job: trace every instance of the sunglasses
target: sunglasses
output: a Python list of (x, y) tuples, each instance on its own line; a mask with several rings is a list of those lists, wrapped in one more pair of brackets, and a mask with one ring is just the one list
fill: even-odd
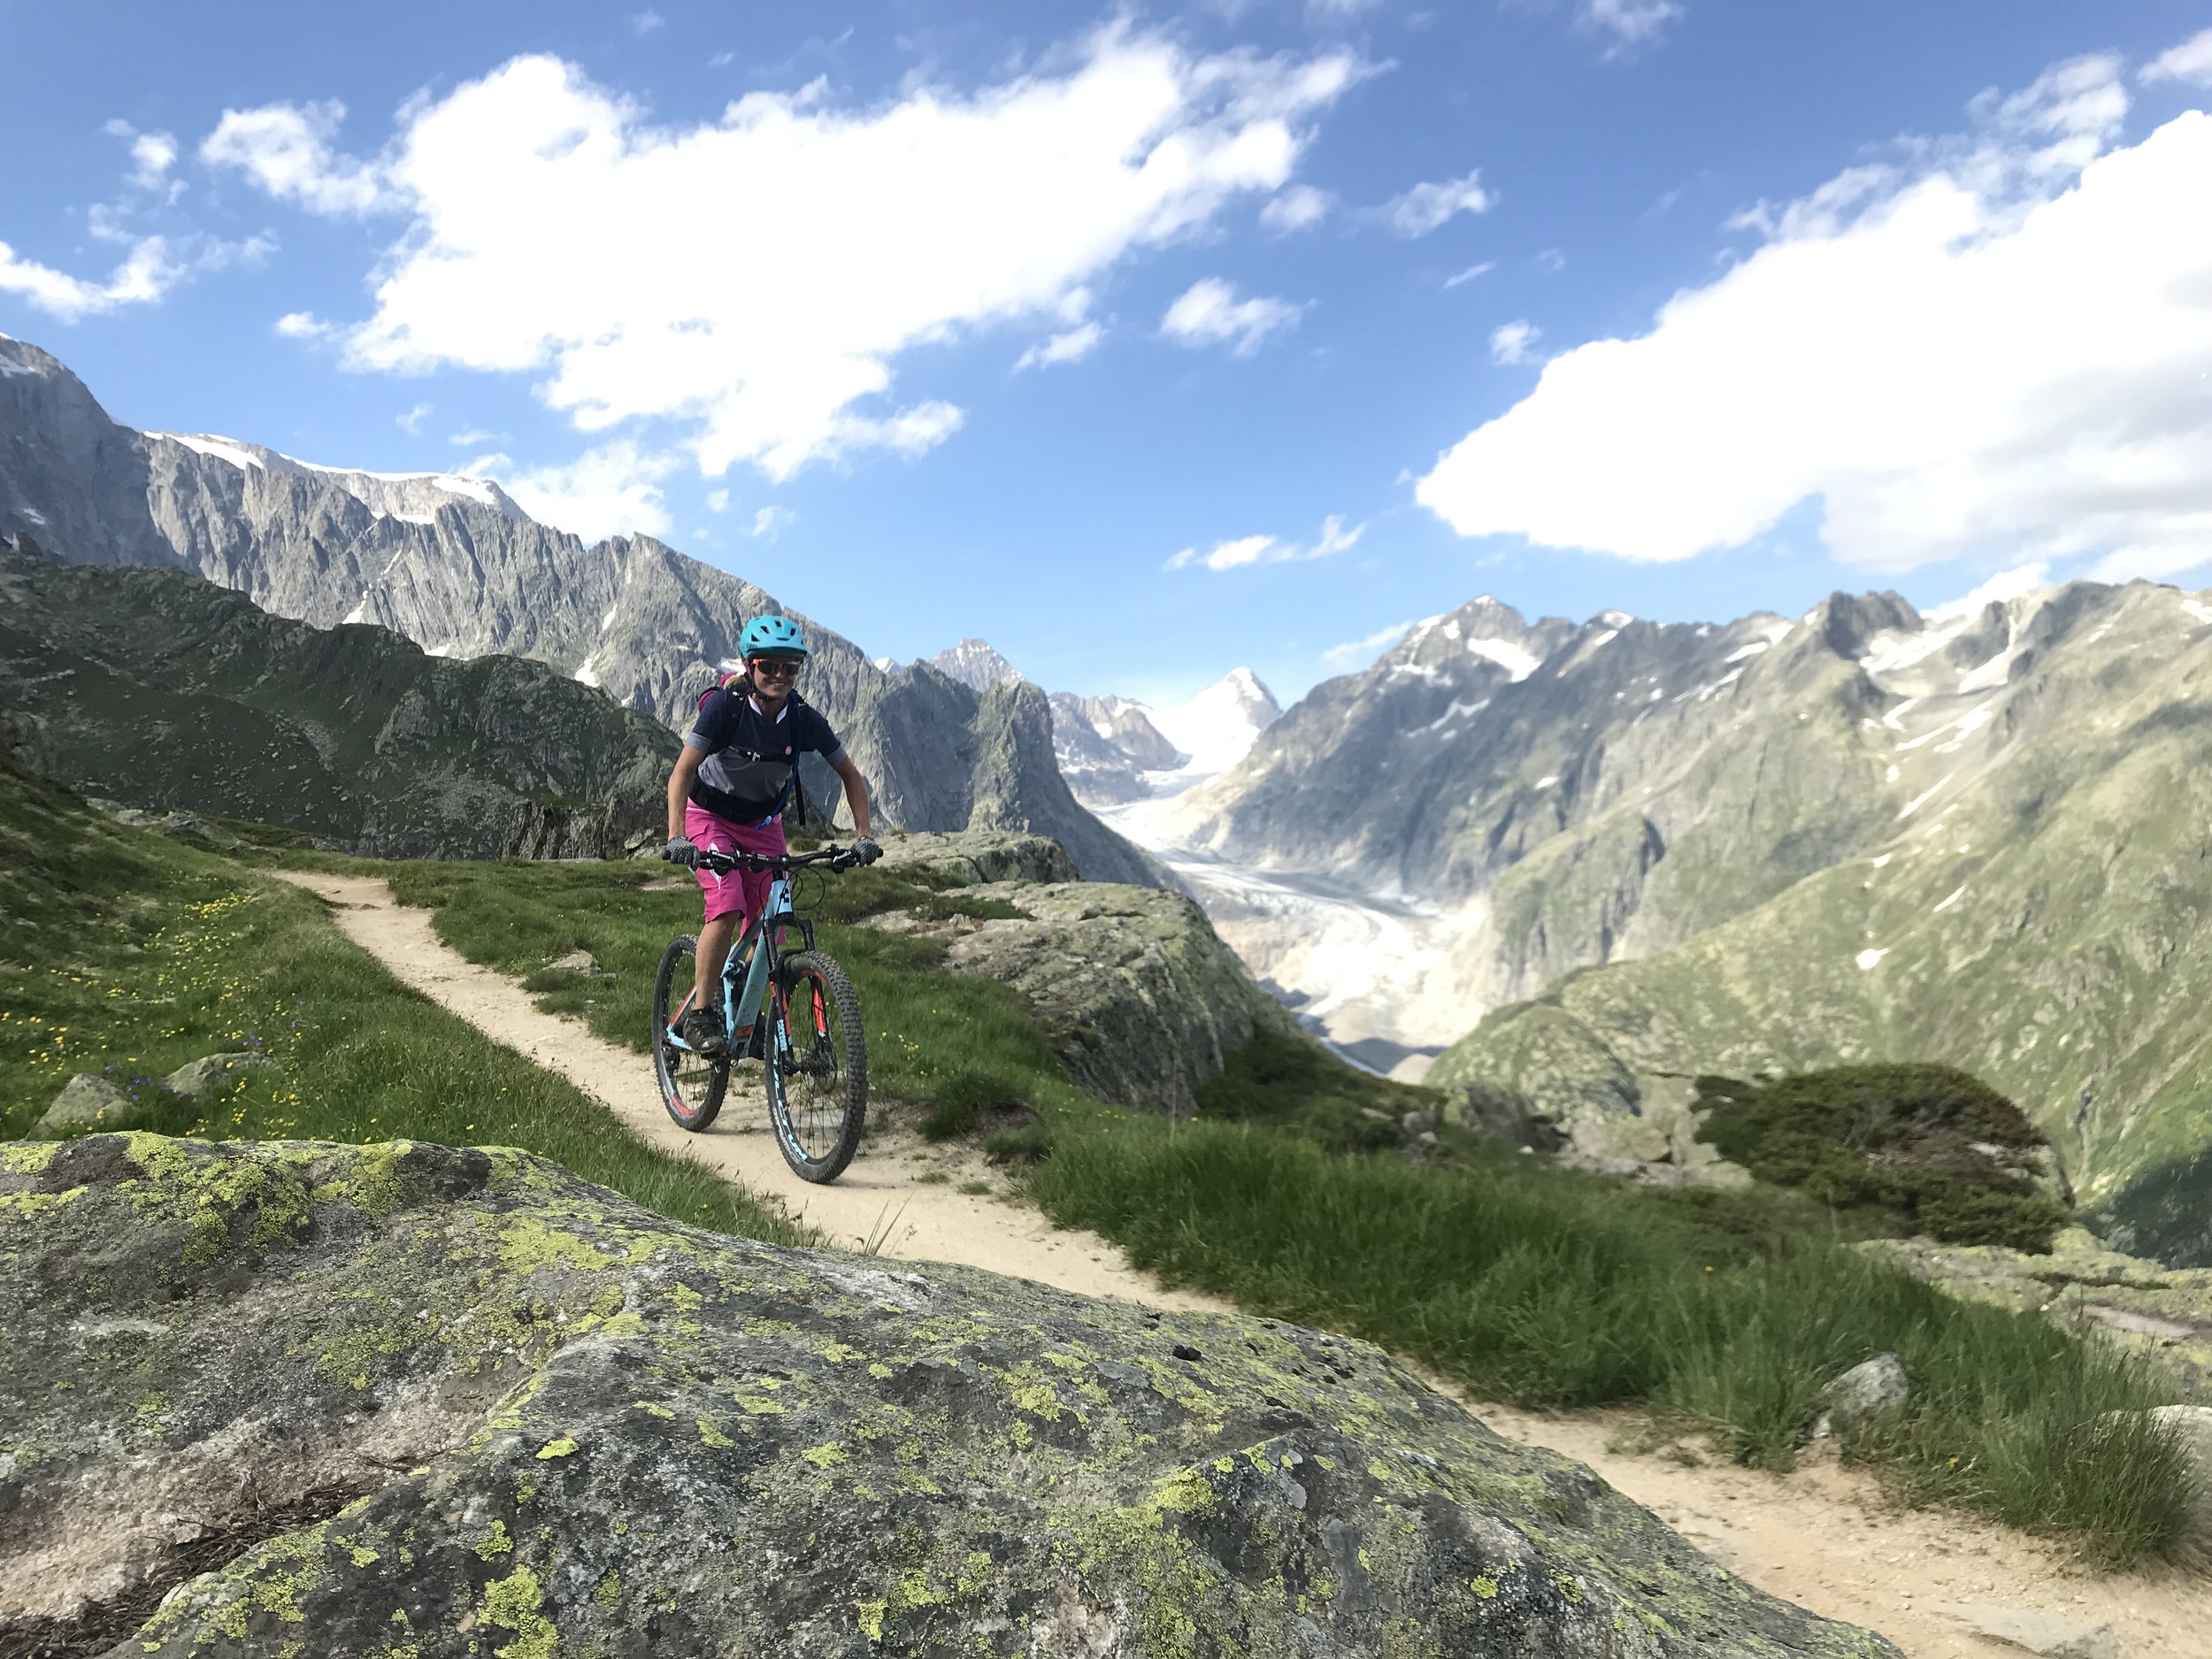
[(754, 659), (750, 665), (755, 674), (779, 679), (795, 678), (803, 664), (798, 660), (760, 657)]

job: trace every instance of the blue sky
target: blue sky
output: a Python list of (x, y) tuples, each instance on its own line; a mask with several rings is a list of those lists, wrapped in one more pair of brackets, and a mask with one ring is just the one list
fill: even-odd
[(0, 329), (52, 349), (128, 424), (248, 437), (326, 465), (491, 472), (543, 516), (587, 534), (634, 526), (751, 578), (865, 646), (905, 659), (980, 634), (1050, 687), (1174, 698), (1245, 662), (1287, 697), (1379, 649), (1394, 626), (1488, 591), (1535, 616), (1617, 609), (1671, 620), (1802, 609), (1832, 588), (1893, 586), (1925, 604), (2011, 565), (2187, 580), (2212, 549), (2212, 3), (2004, 0), (1789, 7), (1730, 0), (1525, 0), (1455, 7), (1228, 0), (1178, 12), (1067, 5), (174, 6), (0, 3), (13, 88), (0, 114)]

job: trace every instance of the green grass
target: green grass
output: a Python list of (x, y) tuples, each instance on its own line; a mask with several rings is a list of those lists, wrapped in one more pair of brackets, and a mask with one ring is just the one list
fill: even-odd
[[(160, 1133), (223, 1139), (301, 1139), (359, 1142), (405, 1138), (456, 1145), (508, 1145), (530, 1149), (676, 1218), (780, 1242), (817, 1242), (816, 1235), (695, 1164), (645, 1147), (597, 1102), (405, 987), (336, 931), (313, 896), (230, 861), (87, 814), (73, 798), (0, 764), (0, 1136), (25, 1135), (73, 1071), (101, 1073), (152, 1108), (145, 1126)], [(159, 1079), (191, 1059), (227, 1049), (262, 1055), (231, 1097), (196, 1110), (158, 1090)]]
[(1709, 1075), (1696, 1079), (1698, 1103), (1707, 1113), (1698, 1136), (1762, 1180), (1797, 1189), (1826, 1204), (1880, 1218), (1890, 1232), (1967, 1245), (1990, 1244), (2047, 1254), (2054, 1234), (2071, 1219), (2068, 1207), (2038, 1187), (2030, 1170), (2048, 1148), (2045, 1136), (2012, 1102), (1965, 1071), (1943, 1064), (1873, 1063), (1826, 1068), (1750, 1082)]
[(1439, 1369), (1478, 1396), (1552, 1408), (1640, 1402), (1709, 1427), (1740, 1461), (1786, 1469), (1802, 1440), (1824, 1379), (1878, 1352), (1897, 1352), (1916, 1384), (1915, 1398), (1894, 1421), (1845, 1436), (1845, 1454), (1884, 1466), (1912, 1494), (1973, 1509), (2025, 1529), (2071, 1538), (2090, 1557), (2114, 1564), (2174, 1554), (2188, 1529), (2188, 1472), (2171, 1438), (2138, 1419), (2112, 1427), (2106, 1414), (2137, 1412), (2177, 1397), (2170, 1379), (2144, 1362), (2074, 1338), (2034, 1318), (1960, 1302), (1832, 1239), (1777, 1225), (1797, 1210), (1765, 1194), (1647, 1191), (1556, 1168), (1426, 1171), (1399, 1157), (1334, 1156), (1313, 1143), (1247, 1125), (1090, 1120), (1028, 1177), (1028, 1192), (1058, 1221), (1102, 1232), (1167, 1282), (1210, 1290), (1252, 1311), (1354, 1332)]
[[(1741, 1461), (1786, 1468), (1801, 1442), (1824, 1379), (1877, 1352), (1897, 1351), (1916, 1383), (1915, 1399), (1896, 1420), (1847, 1434), (1845, 1452), (1883, 1467), (1904, 1491), (2071, 1540), (2090, 1557), (2114, 1563), (2173, 1554), (2187, 1525), (2187, 1476), (2171, 1439), (2133, 1418), (2107, 1419), (2176, 1398), (2163, 1372), (2028, 1317), (1961, 1303), (1847, 1247), (1863, 1226), (1788, 1190), (1643, 1189), (1550, 1166), (1441, 1125), (1437, 1154), (1419, 1166), (1401, 1155), (1397, 1117), (1432, 1096), (1363, 1076), (1293, 1042), (1256, 1044), (1202, 1094), (1200, 1121), (1179, 1123), (1103, 1107), (1066, 1083), (1041, 1035), (1005, 987), (943, 972), (937, 946), (849, 925), (873, 909), (970, 905), (875, 871), (827, 885), (810, 911), (861, 992), (878, 1090), (951, 1121), (978, 1105), (1018, 1099), (1042, 1115), (1029, 1129), (1002, 1130), (1010, 1179), (1059, 1223), (1097, 1230), (1168, 1282), (1209, 1289), (1254, 1312), (1349, 1330), (1433, 1366), (1479, 1396), (1557, 1407), (1639, 1402), (1709, 1429)], [(653, 966), (668, 935), (696, 926), (695, 894), (642, 891), (660, 865), (409, 865), (393, 871), (402, 897), (434, 907), (439, 933), (471, 958), (522, 975), (576, 948), (589, 949), (614, 977), (553, 991), (611, 1040), (643, 1048)]]

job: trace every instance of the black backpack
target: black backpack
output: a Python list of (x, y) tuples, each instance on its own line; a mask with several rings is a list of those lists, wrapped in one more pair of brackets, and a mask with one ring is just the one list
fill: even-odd
[[(785, 795), (769, 816), (780, 815), (790, 804), (795, 804), (796, 826), (803, 828), (807, 825), (807, 798), (800, 771), (803, 752), (795, 744), (792, 753), (791, 773)], [(749, 697), (753, 689), (749, 678), (741, 668), (721, 675), (697, 700), (696, 710), (701, 715), (715, 694), (736, 685)], [(808, 707), (795, 688), (786, 695), (795, 723)], [(755, 755), (756, 760), (767, 757)]]

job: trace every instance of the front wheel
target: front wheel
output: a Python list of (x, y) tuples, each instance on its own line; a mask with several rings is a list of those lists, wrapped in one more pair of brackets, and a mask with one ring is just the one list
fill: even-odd
[(710, 1059), (674, 1041), (671, 1026), (687, 1008), (692, 994), (695, 961), (695, 939), (680, 935), (667, 945), (656, 976), (652, 1008), (652, 1054), (663, 1104), (672, 1118), (683, 1128), (695, 1132), (706, 1130), (718, 1114), (727, 1086), (730, 1062), (726, 1056)]
[(866, 1056), (857, 995), (837, 963), (817, 951), (804, 951), (783, 959), (773, 990), (768, 1018), (767, 1091), (771, 1118), (782, 1155), (794, 1172), (811, 1183), (833, 1181), (848, 1167), (864, 1125), (868, 1086)]

